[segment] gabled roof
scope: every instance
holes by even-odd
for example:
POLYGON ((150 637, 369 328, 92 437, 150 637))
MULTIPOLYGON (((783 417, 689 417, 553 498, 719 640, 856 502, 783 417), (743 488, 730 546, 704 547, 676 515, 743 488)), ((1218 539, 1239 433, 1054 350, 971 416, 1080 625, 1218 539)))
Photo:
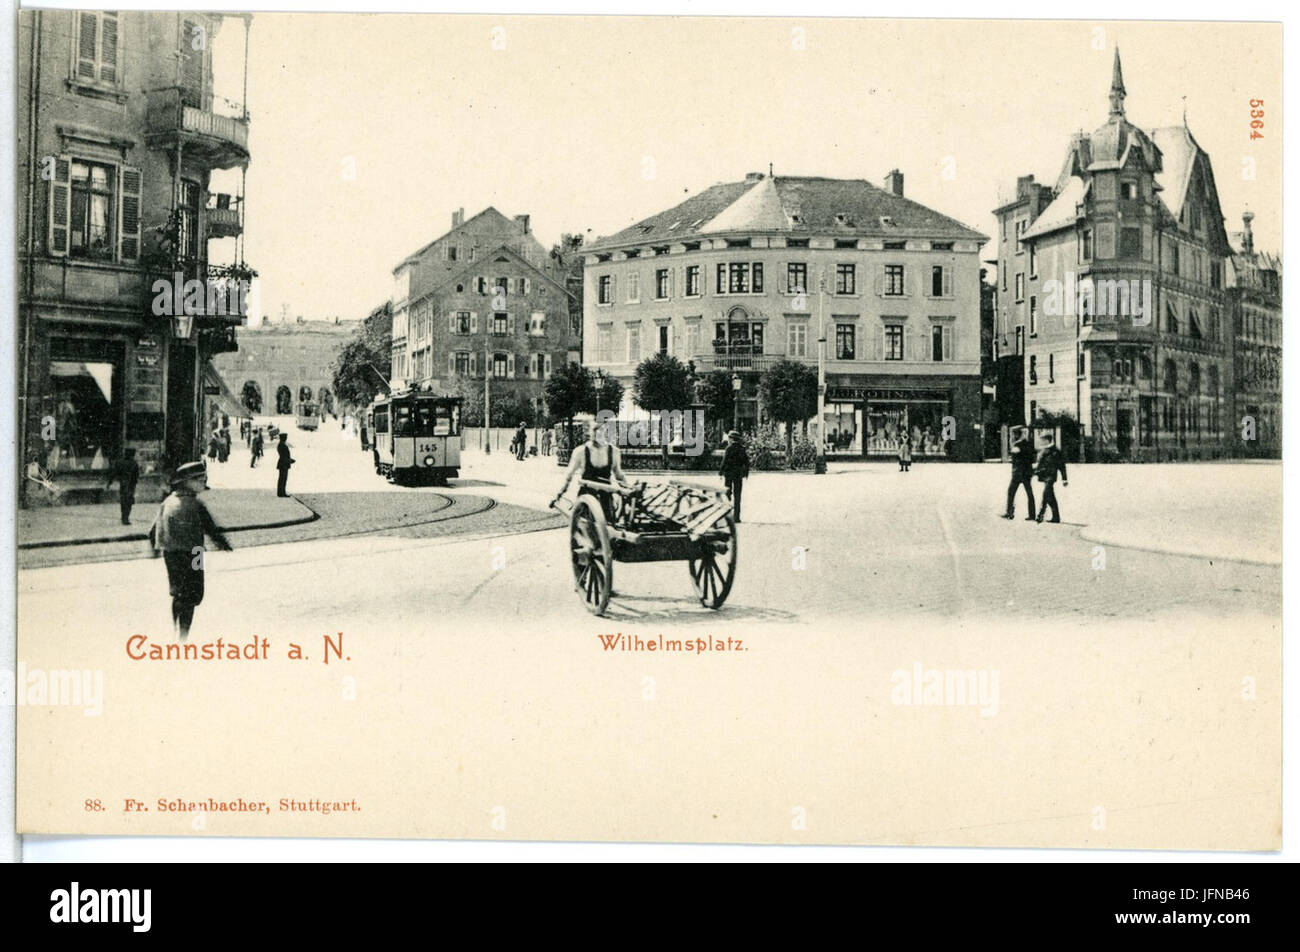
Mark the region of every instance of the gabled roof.
POLYGON ((409 302, 408 308, 413 304, 441 291, 451 283, 473 272, 488 266, 503 254, 543 279, 570 298, 577 300, 569 290, 552 276, 539 269, 511 247, 507 241, 485 250, 475 262, 465 262, 464 267, 455 271, 449 272, 431 286, 409 302))
POLYGON ((404 266, 413 263, 428 250, 440 241, 460 231, 485 216, 494 215, 505 225, 510 228, 519 229, 518 224, 500 212, 492 206, 488 206, 461 224, 429 242, 411 254, 407 256, 393 269, 394 274, 404 266))
POLYGON ((680 241, 726 233, 752 232, 818 235, 841 234, 847 237, 923 237, 985 241, 988 237, 951 218, 866 181, 815 177, 759 176, 737 182, 717 184, 679 204, 585 247, 586 251, 635 245, 680 241))

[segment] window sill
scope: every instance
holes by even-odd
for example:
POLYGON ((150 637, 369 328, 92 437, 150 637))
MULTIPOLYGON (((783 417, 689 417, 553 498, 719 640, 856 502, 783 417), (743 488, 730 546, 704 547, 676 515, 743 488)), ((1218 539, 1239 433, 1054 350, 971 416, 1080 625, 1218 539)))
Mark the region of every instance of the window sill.
POLYGON ((95 82, 91 82, 74 78, 66 79, 66 85, 69 91, 85 96, 122 105, 128 101, 129 95, 122 87, 95 82))

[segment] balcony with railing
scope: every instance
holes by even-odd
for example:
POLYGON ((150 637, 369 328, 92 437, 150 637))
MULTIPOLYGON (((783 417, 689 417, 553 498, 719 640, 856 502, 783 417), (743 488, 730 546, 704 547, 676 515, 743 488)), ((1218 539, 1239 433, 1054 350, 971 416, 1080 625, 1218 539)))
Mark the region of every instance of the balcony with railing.
POLYGON ((715 370, 761 372, 768 370, 777 362, 784 359, 783 355, 763 353, 762 346, 748 341, 715 341, 708 350, 691 356, 698 372, 709 372, 715 370))
POLYGON ((223 114, 191 104, 197 100, 181 87, 167 87, 147 92, 147 130, 150 147, 167 149, 180 148, 186 157, 216 169, 245 166, 248 161, 248 116, 241 105, 221 100, 224 111, 234 114, 223 114))
POLYGON ((208 238, 237 237, 242 231, 242 223, 237 198, 224 194, 216 194, 212 196, 213 202, 205 210, 208 238))

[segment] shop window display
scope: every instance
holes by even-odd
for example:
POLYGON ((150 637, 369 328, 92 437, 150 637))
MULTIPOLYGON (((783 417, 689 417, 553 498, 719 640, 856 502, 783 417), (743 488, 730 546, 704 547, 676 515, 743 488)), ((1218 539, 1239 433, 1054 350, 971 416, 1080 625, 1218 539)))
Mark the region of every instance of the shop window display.
POLYGON ((40 410, 43 459, 39 460, 50 472, 66 471, 107 470, 119 454, 122 423, 122 379, 123 367, 120 349, 115 353, 112 345, 99 342, 53 342, 47 384, 40 410))

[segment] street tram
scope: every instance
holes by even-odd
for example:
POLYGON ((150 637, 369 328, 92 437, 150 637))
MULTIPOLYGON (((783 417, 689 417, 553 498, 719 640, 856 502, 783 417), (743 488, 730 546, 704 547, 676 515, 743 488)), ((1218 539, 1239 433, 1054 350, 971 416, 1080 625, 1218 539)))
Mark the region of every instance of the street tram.
POLYGON ((299 429, 313 431, 318 428, 319 416, 318 405, 310 401, 299 401, 296 419, 296 424, 299 429))
POLYGON ((428 482, 444 486, 449 478, 458 478, 462 445, 461 398, 437 396, 423 391, 400 391, 394 394, 377 397, 368 410, 369 430, 373 441, 376 472, 392 482, 400 484, 428 482))

